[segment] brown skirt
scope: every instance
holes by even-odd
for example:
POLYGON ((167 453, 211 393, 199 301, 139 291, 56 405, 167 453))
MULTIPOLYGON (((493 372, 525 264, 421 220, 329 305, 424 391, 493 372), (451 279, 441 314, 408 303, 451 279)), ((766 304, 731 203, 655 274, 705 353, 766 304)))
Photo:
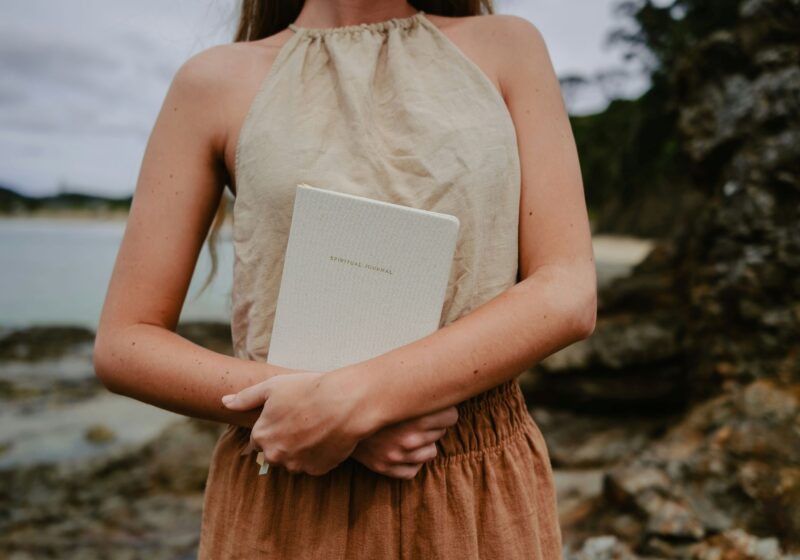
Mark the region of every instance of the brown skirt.
POLYGON ((216 444, 206 488, 198 559, 282 558, 301 559, 465 559, 492 558, 536 560, 560 560, 562 546, 552 469, 544 437, 528 412, 516 378, 458 405, 460 419, 437 443, 440 455, 425 464, 414 479, 404 481, 375 473, 351 458, 322 476, 293 473, 274 465, 266 476, 258 476, 254 455, 240 455, 249 442, 248 429, 229 425, 216 444))

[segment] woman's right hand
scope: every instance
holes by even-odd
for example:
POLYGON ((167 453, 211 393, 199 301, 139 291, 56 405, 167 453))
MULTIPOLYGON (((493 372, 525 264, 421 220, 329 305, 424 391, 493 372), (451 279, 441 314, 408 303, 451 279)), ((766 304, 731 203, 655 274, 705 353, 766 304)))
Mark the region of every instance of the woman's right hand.
POLYGON ((374 472, 395 478, 410 479, 416 475, 426 461, 433 459, 437 454, 436 442, 445 434, 447 428, 455 424, 459 418, 455 405, 441 410, 385 427, 359 442, 350 456, 374 472))

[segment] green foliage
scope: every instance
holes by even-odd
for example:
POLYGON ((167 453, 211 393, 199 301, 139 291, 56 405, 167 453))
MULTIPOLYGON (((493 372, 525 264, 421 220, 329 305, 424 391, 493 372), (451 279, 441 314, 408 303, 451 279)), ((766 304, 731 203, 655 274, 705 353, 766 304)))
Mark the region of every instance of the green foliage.
POLYGON ((133 197, 109 198, 75 192, 63 192, 53 196, 37 197, 28 197, 12 189, 0 186, 0 215, 31 212, 46 210, 101 210, 122 211, 129 210, 133 197))
MULTIPOLYGON (((614 9, 621 18, 620 26, 609 35, 609 44, 623 46, 625 59, 640 61, 651 82, 651 88, 637 100, 614 100, 602 113, 571 118, 580 157, 588 204, 599 216, 601 229, 612 229, 617 216, 607 216, 607 209, 617 213, 626 208, 636 211, 646 197, 681 196, 680 187, 687 183, 688 168, 677 126, 678 112, 675 102, 673 74, 679 62, 695 44, 714 31, 732 26, 738 18, 740 0, 675 0, 659 7, 650 0, 621 0, 614 9)), ((570 84, 578 86, 587 81, 573 75, 570 84)), ((627 224, 633 221, 618 220, 627 224)))
POLYGON ((658 81, 654 75, 667 74, 681 56, 699 40, 718 30, 732 27, 738 18, 740 0, 675 0, 661 7, 657 6, 650 0, 622 0, 615 7, 615 11, 633 24, 633 28, 622 27, 614 30, 609 37, 611 44, 620 44, 627 48, 626 57, 643 59, 654 80, 658 81))
POLYGON ((656 91, 651 90, 636 100, 614 100, 603 113, 570 118, 581 158, 581 164, 586 190, 587 202, 592 208, 600 207, 611 198, 620 197, 628 199, 643 195, 646 191, 664 183, 670 183, 680 158, 676 136, 674 115, 666 110, 656 91))

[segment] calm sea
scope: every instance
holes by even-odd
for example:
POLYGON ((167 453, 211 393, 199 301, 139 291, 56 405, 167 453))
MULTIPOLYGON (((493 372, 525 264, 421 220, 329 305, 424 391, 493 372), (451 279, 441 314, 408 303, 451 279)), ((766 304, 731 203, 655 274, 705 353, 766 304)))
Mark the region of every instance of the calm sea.
MULTIPOLYGON (((125 227, 125 221, 18 219, 0 219, 0 328, 48 324, 84 325, 94 329, 97 323, 118 249, 125 227)), ((217 273, 213 282, 199 297, 195 298, 210 269, 210 258, 205 243, 200 255, 181 316, 181 320, 212 320, 229 322, 233 258, 230 227, 222 230, 217 244, 219 260, 217 273)), ((631 267, 644 258, 653 245, 651 241, 619 236, 595 236, 593 240, 599 281, 603 285, 629 273, 631 267)))
MULTIPOLYGON (((35 219, 0 219, 0 327, 20 327, 59 324, 96 327, 125 225, 124 221, 59 220, 35 219)), ((206 243, 199 258, 181 316, 181 320, 210 320, 229 321, 233 258, 230 240, 230 228, 222 230, 217 242, 219 262, 216 277, 199 298, 195 298, 210 269, 210 259, 206 243)))

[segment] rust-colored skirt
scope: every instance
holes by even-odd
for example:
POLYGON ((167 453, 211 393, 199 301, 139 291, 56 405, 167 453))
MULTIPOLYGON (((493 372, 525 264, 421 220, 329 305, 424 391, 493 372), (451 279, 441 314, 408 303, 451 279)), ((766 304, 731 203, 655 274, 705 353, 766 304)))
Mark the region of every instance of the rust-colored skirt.
POLYGON ((561 559, 561 538, 552 470, 545 440, 527 409, 516 378, 458 405, 459 419, 437 443, 440 455, 425 464, 412 481, 378 475, 351 458, 322 476, 289 472, 275 465, 266 476, 258 476, 254 456, 239 454, 249 441, 249 430, 229 424, 216 445, 206 487, 199 554, 200 559, 280 558, 295 559, 474 559, 481 558, 551 560, 561 559))

